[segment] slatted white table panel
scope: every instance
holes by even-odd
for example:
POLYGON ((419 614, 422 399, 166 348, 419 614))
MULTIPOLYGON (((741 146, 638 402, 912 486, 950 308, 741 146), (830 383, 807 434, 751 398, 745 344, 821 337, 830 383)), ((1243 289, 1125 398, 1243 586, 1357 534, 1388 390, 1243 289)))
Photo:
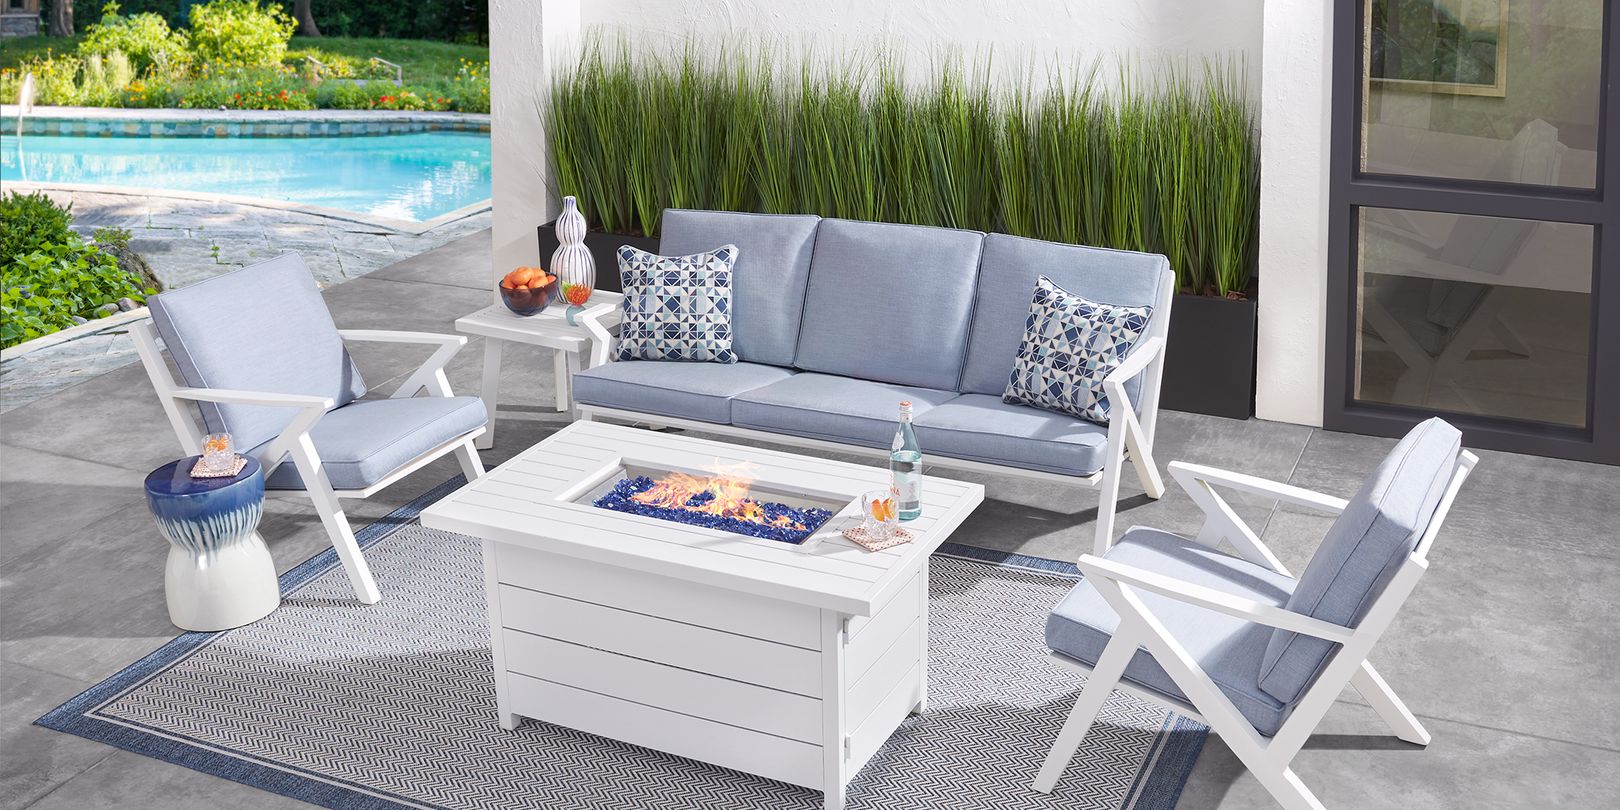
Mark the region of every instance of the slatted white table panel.
POLYGON ((423 525, 483 538, 500 722, 511 729, 525 716, 824 791, 827 808, 843 808, 844 787, 908 714, 926 707, 927 558, 984 498, 982 486, 926 476, 923 485, 924 516, 904 525, 917 537, 912 543, 871 553, 843 539, 839 531, 860 521, 859 494, 889 485, 882 469, 600 423, 573 424, 423 512, 423 525), (847 504, 802 547, 596 508, 570 499, 624 465, 702 472, 742 464, 761 488, 804 493, 847 504))

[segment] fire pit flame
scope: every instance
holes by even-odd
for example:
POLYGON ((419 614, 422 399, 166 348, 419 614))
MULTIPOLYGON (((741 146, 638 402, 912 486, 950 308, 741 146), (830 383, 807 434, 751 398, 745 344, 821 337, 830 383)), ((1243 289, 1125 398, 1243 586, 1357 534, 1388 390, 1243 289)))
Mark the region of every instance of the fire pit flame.
POLYGON ((803 542, 833 514, 829 510, 811 507, 802 509, 749 497, 752 478, 739 468, 704 477, 673 471, 656 480, 642 476, 621 479, 614 488, 594 502, 596 507, 725 530, 762 538, 792 543, 803 542))

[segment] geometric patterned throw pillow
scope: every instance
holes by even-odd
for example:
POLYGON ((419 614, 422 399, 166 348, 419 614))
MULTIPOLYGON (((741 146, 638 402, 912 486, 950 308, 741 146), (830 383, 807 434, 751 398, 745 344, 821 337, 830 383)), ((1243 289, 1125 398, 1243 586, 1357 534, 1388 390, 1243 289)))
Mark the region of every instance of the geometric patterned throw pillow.
POLYGON ((622 245, 617 252, 623 291, 623 316, 620 328, 618 359, 736 363, 731 325, 732 269, 739 249, 729 244, 710 252, 678 257, 665 257, 622 245))
POLYGON ((1110 420, 1110 404, 1101 383, 1114 370, 1144 333, 1153 311, 1149 306, 1131 307, 1097 303, 1059 288, 1043 275, 1037 282, 1025 331, 1003 401, 1065 413, 1104 425, 1110 420))

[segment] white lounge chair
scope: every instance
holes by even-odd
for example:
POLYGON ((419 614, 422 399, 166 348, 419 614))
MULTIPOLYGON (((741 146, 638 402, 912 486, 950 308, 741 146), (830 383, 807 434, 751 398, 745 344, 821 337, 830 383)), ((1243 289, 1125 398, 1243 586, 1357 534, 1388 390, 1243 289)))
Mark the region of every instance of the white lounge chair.
POLYGON ((1280 483, 1175 461, 1169 471, 1207 515, 1195 540, 1143 527, 1130 530, 1103 556, 1084 555, 1076 563, 1085 578, 1057 606, 1047 624, 1047 641, 1055 659, 1090 676, 1033 784, 1035 790, 1050 793, 1111 692, 1117 687, 1208 723, 1284 808, 1302 810, 1323 808, 1289 765, 1345 685, 1352 685, 1402 740, 1425 746, 1431 737, 1366 659, 1426 570, 1428 551, 1456 494, 1478 458, 1460 447, 1460 432, 1437 418, 1414 427, 1349 501, 1280 483), (1214 489, 1215 484, 1339 515, 1302 575, 1296 580, 1214 489), (1234 558, 1214 548, 1224 538, 1240 553, 1234 558))
POLYGON ((149 299, 152 318, 131 328, 138 352, 184 453, 198 455, 204 432, 193 417, 194 404, 208 432, 229 432, 242 452, 258 457, 269 489, 302 489, 308 493, 362 603, 374 604, 382 598, 338 499, 368 497, 436 459, 454 453, 469 482, 485 472, 472 441, 486 430, 487 415, 479 397, 453 397, 443 368, 467 339, 461 336, 409 332, 337 329, 303 259, 291 253, 149 299), (363 399, 367 388, 344 345, 344 340, 436 345, 434 353, 387 399, 363 399), (159 335, 185 383, 176 382, 163 358, 159 335))

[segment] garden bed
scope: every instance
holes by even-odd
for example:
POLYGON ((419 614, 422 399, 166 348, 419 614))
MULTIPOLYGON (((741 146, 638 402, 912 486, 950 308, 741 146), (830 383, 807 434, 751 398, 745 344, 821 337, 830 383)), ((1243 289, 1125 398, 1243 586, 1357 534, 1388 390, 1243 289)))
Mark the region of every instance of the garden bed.
POLYGON ((488 50, 484 46, 415 40, 370 38, 292 38, 293 22, 277 8, 246 3, 214 2, 193 6, 189 27, 172 27, 161 15, 149 13, 120 15, 113 6, 80 37, 26 37, 7 42, 0 64, 0 98, 17 99, 25 74, 34 74, 36 101, 41 105, 102 107, 283 110, 340 109, 489 112, 488 50))

